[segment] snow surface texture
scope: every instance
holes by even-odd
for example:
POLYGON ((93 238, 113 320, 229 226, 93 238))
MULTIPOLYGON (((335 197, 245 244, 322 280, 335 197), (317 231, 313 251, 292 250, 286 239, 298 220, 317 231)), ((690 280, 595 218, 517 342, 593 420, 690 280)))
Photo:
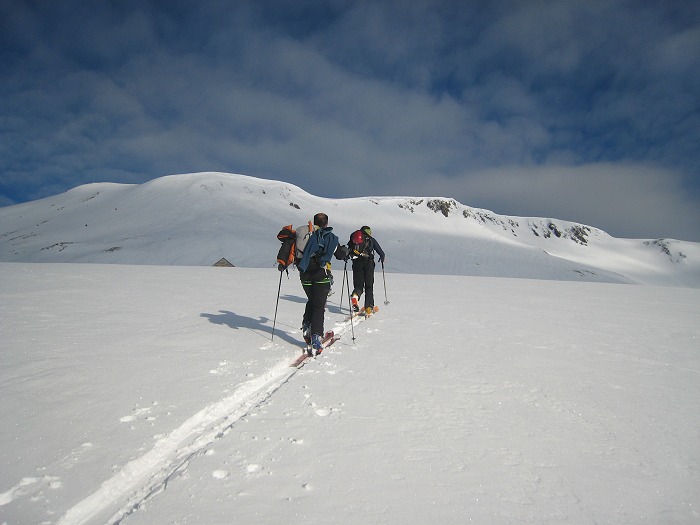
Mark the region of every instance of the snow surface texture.
POLYGON ((355 342, 339 306, 343 273, 338 271, 326 318, 326 328, 336 328, 342 338, 319 357, 297 370, 286 365, 302 350, 300 323, 304 300, 296 274, 283 278, 274 341, 270 339, 279 275, 275 269, 0 263, 0 524, 159 524, 540 523, 699 523, 700 517, 700 289, 456 276, 386 274, 388 298, 377 275, 378 314, 354 326, 355 342))
POLYGON ((594 227, 554 219, 509 217, 466 206, 451 199, 423 197, 373 197, 350 199, 329 199, 316 197, 291 184, 217 172, 166 176, 141 185, 89 184, 50 198, 0 209, 0 262, 70 262, 210 266, 223 257, 238 267, 272 267, 279 245, 275 235, 284 224, 303 225, 319 211, 326 212, 343 244, 362 224, 369 224, 388 255, 386 269, 393 272, 508 277, 579 281, 633 283, 700 288, 700 244, 668 239, 642 240, 617 239, 594 227))

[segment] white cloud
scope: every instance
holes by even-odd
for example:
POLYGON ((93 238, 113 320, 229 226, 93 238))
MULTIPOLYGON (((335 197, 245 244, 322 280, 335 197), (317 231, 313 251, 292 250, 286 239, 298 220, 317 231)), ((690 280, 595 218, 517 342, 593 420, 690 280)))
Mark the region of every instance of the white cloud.
MULTIPOLYGON (((284 4, 286 17, 270 17, 271 4, 241 2, 235 9, 208 2, 170 6, 148 3, 133 12, 117 5, 87 12, 84 27, 70 29, 83 18, 67 17, 62 7, 41 6, 13 17, 36 36, 34 47, 3 81, 0 107, 6 126, 0 133, 0 192, 7 180, 46 181, 43 191, 98 180, 133 182, 171 173, 218 170, 286 180, 319 195, 334 197, 389 194, 444 195, 506 214, 549 215, 585 222, 624 236, 689 236, 696 228, 693 200, 682 191, 681 171, 687 176, 698 162, 697 73, 690 68, 698 59, 683 57, 683 49, 698 47, 697 31, 662 19, 650 27, 651 5, 637 12, 624 2, 592 3, 587 1, 475 3, 424 0, 413 2, 339 2, 326 9, 327 18, 313 19, 314 3, 284 4), (663 214, 662 225, 645 214, 653 203, 663 214), (48 33, 47 13, 65 23, 48 33)), ((30 45, 15 35, 20 49, 30 45)))

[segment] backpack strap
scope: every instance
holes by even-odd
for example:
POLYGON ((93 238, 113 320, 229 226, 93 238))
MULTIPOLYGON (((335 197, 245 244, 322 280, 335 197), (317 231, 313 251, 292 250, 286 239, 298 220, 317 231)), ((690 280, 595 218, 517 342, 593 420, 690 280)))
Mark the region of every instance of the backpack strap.
POLYGON ((352 234, 351 238, 352 250, 353 258, 363 257, 368 258, 373 258, 373 246, 371 238, 367 233, 361 230, 358 230, 352 234))

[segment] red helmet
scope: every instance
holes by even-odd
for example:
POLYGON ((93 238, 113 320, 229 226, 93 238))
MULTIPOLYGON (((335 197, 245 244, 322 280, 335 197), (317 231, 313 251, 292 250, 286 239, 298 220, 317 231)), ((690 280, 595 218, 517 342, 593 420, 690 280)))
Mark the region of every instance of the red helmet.
POLYGON ((363 235, 362 231, 358 230, 351 235, 351 241, 355 244, 361 244, 363 241, 363 235))

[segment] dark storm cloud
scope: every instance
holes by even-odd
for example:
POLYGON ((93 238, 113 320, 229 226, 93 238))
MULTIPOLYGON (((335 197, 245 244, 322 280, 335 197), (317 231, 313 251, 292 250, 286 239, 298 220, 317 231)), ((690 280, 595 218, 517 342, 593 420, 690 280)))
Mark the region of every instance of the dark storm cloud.
POLYGON ((530 215, 558 214, 563 218, 587 222, 620 235, 669 236, 700 240, 692 210, 700 208, 697 166, 700 159, 700 9, 697 2, 593 1, 305 1, 175 2, 23 2, 0 0, 0 203, 39 198, 90 181, 140 182, 166 174, 210 170, 230 171, 294 182, 314 194, 335 197, 388 194, 443 195, 503 213, 530 215), (601 207, 595 193, 632 203, 615 214, 601 207), (667 222, 634 212, 634 205, 654 201, 667 222))

